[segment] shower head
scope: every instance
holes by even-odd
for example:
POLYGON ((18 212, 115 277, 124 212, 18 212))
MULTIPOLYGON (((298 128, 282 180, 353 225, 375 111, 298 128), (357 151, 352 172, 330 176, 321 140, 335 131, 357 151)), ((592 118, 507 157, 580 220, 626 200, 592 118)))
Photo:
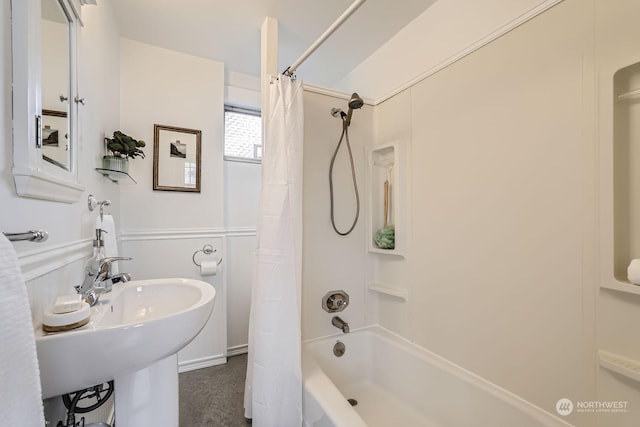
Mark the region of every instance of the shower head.
POLYGON ((358 94, 354 92, 351 97, 348 103, 349 108, 345 121, 346 125, 349 126, 351 121, 352 113, 354 109, 359 109, 364 105, 364 101, 362 99, 358 94))
POLYGON ((364 101, 362 99, 357 93, 353 93, 348 103, 349 108, 352 109, 359 109, 364 105, 364 101))

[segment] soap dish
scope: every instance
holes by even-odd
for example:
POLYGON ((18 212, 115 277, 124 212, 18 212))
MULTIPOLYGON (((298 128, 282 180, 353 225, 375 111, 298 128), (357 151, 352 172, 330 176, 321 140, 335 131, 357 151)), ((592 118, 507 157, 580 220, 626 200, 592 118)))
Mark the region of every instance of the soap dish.
POLYGON ((43 314, 43 322, 42 329, 46 332, 57 332, 66 331, 78 328, 85 325, 89 322, 91 313, 89 304, 83 301, 80 309, 76 311, 64 313, 54 313, 53 307, 48 307, 43 314))
POLYGON ((64 295, 57 298, 51 311, 55 314, 60 314, 78 311, 82 308, 82 295, 78 294, 73 294, 69 295, 64 295))

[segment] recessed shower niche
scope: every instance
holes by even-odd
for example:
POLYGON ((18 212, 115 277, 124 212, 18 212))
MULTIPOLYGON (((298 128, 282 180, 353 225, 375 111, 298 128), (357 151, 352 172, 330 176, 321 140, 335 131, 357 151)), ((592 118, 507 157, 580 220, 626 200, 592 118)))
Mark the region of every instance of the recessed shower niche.
POLYGON ((368 154, 369 214, 368 239, 368 251, 376 253, 404 256, 404 250, 406 246, 405 223, 405 218, 403 206, 405 198, 404 180, 400 179, 404 170, 401 153, 401 147, 397 141, 376 146, 370 149, 368 154))
POLYGON ((640 62, 618 70, 613 77, 613 150, 612 154, 613 204, 612 220, 613 230, 613 263, 612 268, 615 281, 608 286, 635 293, 640 293, 640 286, 631 285, 627 278, 627 268, 631 260, 635 258, 640 258, 640 62))
POLYGON ((638 308, 640 285, 632 284, 628 278, 627 268, 633 259, 640 259, 640 56, 620 63, 603 65, 599 70, 598 136, 599 140, 600 210, 600 287, 605 291, 600 293, 598 300, 598 358, 600 367, 636 381, 640 381, 640 348, 635 341, 619 331, 638 323, 638 308))

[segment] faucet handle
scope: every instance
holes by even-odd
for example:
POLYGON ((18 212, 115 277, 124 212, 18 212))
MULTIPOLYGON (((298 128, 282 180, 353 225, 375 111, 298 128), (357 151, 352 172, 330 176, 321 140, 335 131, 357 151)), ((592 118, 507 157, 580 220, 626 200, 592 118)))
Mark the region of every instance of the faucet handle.
POLYGON ((124 260, 132 260, 132 257, 124 257, 116 256, 114 257, 106 257, 101 260, 103 264, 104 263, 110 263, 115 261, 124 260))
POLYGON ((104 274, 109 272, 110 270, 111 264, 116 261, 125 260, 130 260, 133 258, 129 257, 105 257, 107 258, 103 258, 100 262, 100 265, 99 274, 104 274))
POLYGON ((342 290, 338 291, 330 291, 323 297, 322 302, 322 308, 329 313, 339 312, 344 310, 348 306, 349 302, 349 295, 345 291, 342 290))

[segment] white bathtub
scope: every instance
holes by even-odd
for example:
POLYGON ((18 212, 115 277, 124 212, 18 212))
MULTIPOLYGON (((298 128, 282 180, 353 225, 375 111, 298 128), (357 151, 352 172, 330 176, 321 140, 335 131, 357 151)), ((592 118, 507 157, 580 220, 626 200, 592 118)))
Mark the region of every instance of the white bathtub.
POLYGON ((304 427, 388 427, 392 426, 459 427, 512 427, 571 426, 564 421, 456 365, 401 338, 379 327, 370 327, 349 333, 305 342, 303 346, 303 359, 304 395, 304 427), (346 352, 341 358, 333 355, 333 346, 339 340, 345 344, 346 352), (347 399, 356 399, 358 403, 353 408, 347 399))

